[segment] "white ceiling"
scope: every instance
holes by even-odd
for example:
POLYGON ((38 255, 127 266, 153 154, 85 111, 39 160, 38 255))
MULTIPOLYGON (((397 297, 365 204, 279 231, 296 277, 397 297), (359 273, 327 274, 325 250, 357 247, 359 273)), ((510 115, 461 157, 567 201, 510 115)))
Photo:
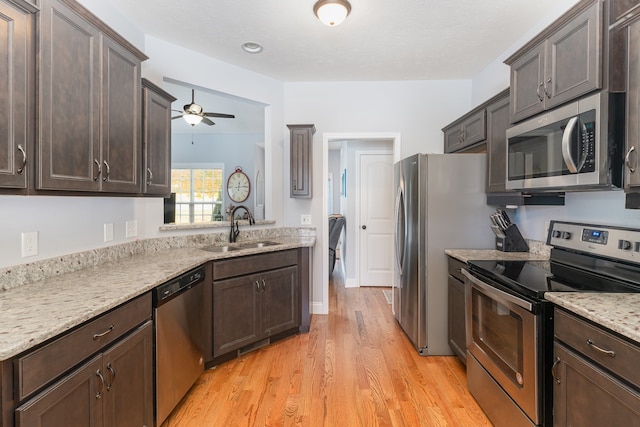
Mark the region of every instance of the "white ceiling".
POLYGON ((337 27, 328 27, 320 23, 313 13, 314 0, 110 0, 121 13, 147 34, 282 81, 350 81, 468 79, 474 76, 509 47, 549 13, 555 0, 351 0, 352 11, 343 24, 337 27), (261 54, 246 54, 239 46, 246 41, 258 42, 265 47, 261 54))

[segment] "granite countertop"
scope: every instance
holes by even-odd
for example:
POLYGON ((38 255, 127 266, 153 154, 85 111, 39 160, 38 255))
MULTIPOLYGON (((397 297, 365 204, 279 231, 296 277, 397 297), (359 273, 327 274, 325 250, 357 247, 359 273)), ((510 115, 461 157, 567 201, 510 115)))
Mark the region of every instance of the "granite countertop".
POLYGON ((222 252, 209 252, 197 247, 171 248, 135 255, 47 278, 13 288, 0 291, 0 360, 6 360, 148 291, 172 278, 209 261, 246 255, 303 247, 315 246, 315 236, 268 238, 279 245, 222 252))
POLYGON ((472 260, 521 260, 525 261, 530 260, 548 260, 549 258, 548 254, 543 253, 523 252, 505 252, 493 249, 445 249, 445 254, 466 263, 472 260))
POLYGON ((640 293, 600 293, 546 292, 545 298, 553 303, 622 335, 634 341, 640 345, 640 293))

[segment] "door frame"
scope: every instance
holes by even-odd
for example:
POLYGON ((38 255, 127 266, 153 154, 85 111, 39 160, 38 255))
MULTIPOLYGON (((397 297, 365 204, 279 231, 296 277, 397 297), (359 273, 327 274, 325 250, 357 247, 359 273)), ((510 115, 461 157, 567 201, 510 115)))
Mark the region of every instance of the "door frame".
MULTIPOLYGON (((361 168, 360 164, 363 155, 394 155, 394 149, 375 149, 356 150, 355 155, 356 160, 355 183, 355 195, 358 199, 358 201, 355 205, 355 220, 359 224, 361 209, 359 201, 361 186, 362 184, 360 178, 361 168)), ((345 283, 345 287, 360 287, 361 280, 361 272, 362 268, 360 255, 361 243, 361 228, 356 228, 355 256, 357 260, 356 267, 356 272, 355 283, 351 283, 354 281, 348 281, 345 283)), ((393 205, 393 194, 391 194, 389 202, 393 205)), ((393 172, 394 159, 392 157, 392 162, 391 167, 393 172)), ((390 231, 393 233, 393 226, 390 231)), ((393 253, 392 257, 391 261, 393 261, 393 253)))
MULTIPOLYGON (((338 133, 322 133, 322 139, 323 143, 322 148, 322 213, 327 212, 328 206, 326 199, 328 191, 327 181, 328 177, 328 162, 329 142, 339 140, 393 140, 393 158, 394 163, 400 160, 401 156, 401 132, 364 132, 358 133, 340 132, 338 133)), ((329 263, 328 256, 323 255, 328 252, 328 221, 320 221, 320 226, 318 232, 317 250, 321 252, 321 275, 322 279, 321 286, 322 302, 312 302, 311 312, 315 314, 328 314, 329 308, 329 263)), ((315 294, 316 286, 313 286, 315 294)))

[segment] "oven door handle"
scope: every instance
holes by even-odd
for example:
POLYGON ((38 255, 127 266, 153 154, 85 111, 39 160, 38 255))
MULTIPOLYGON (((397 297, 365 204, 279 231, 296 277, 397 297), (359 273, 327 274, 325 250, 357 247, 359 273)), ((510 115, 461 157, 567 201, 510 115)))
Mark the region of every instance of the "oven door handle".
POLYGON ((517 297, 496 288, 480 280, 474 276, 464 269, 462 269, 462 274, 466 276, 470 281, 487 295, 491 297, 494 297, 502 299, 518 306, 530 312, 534 311, 533 310, 533 305, 530 303, 517 297))

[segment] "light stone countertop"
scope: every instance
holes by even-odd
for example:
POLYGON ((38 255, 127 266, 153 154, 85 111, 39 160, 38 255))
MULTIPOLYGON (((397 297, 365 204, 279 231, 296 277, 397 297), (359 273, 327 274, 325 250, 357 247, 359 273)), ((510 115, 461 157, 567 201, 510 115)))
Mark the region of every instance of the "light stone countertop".
POLYGON ((543 254, 538 254, 530 252, 507 252, 491 249, 445 249, 445 254, 446 254, 466 263, 473 260, 520 260, 524 261, 531 260, 548 260, 550 256, 543 254))
POLYGON ((208 261, 302 247, 311 247, 315 245, 315 236, 302 236, 269 238, 280 245, 223 252, 209 252, 197 247, 169 248, 131 256, 74 271, 61 274, 31 283, 0 291, 0 361, 10 358, 140 295, 177 276, 208 261))
POLYGON ((622 335, 634 341, 640 345, 640 293, 600 293, 546 292, 545 298, 553 303, 622 335))

